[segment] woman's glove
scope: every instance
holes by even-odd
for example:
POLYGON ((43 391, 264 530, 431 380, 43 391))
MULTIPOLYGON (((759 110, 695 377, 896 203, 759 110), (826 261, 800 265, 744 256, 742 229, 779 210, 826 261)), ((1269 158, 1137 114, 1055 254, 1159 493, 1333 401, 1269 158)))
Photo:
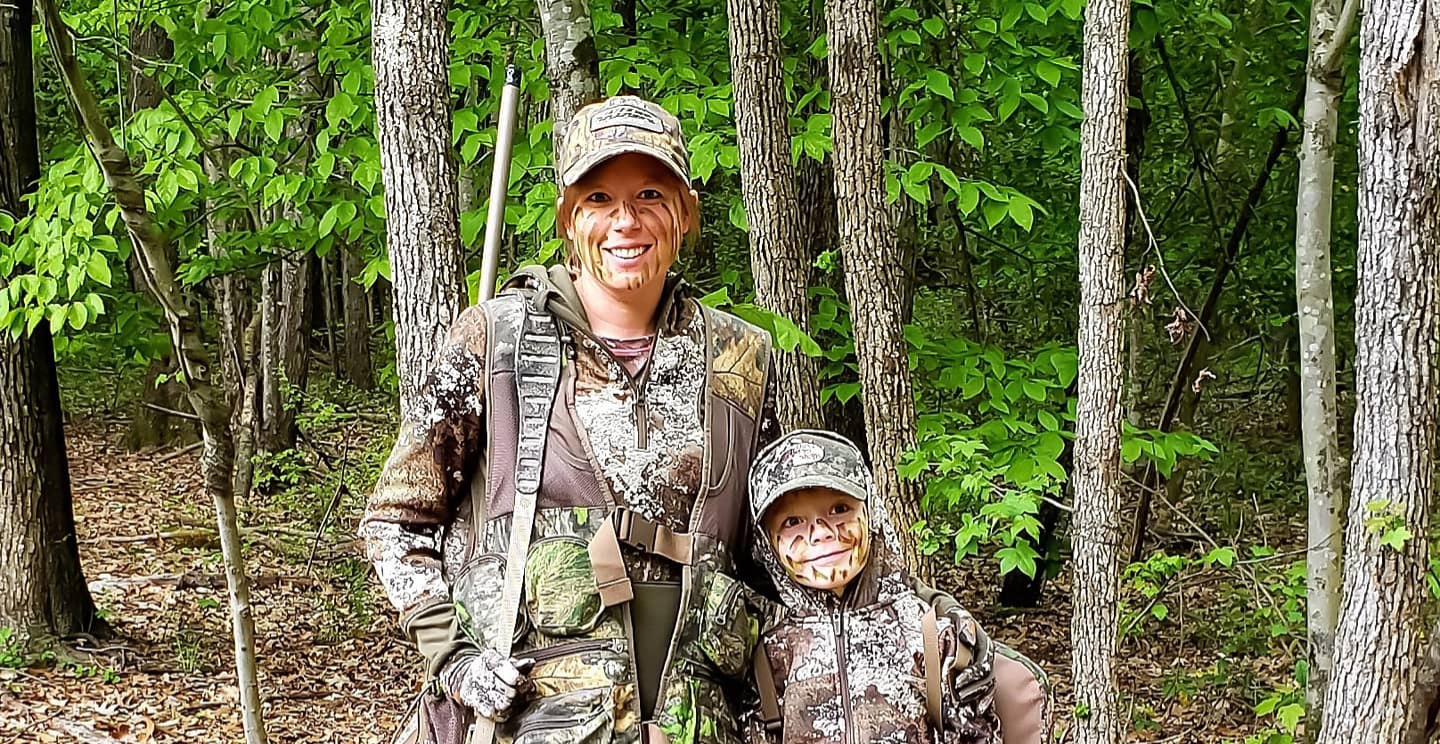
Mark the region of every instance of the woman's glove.
POLYGON ((496 721, 503 720, 527 681, 525 674, 533 663, 532 659, 512 659, 504 656, 494 649, 489 648, 476 652, 459 652, 449 660, 441 673, 441 681, 453 697, 482 716, 496 721))

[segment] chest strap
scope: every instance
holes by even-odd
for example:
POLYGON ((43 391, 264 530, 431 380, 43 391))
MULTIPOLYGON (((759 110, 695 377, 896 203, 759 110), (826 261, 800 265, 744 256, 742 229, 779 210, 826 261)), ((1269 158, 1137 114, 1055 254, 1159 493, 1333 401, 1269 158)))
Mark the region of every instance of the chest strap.
POLYGON ((624 561, 620 545, 626 545, 645 553, 659 556, 681 565, 692 565, 693 542, 691 534, 677 532, 626 507, 617 507, 598 529, 588 546, 592 569, 603 604, 608 608, 634 599, 634 592, 624 561))

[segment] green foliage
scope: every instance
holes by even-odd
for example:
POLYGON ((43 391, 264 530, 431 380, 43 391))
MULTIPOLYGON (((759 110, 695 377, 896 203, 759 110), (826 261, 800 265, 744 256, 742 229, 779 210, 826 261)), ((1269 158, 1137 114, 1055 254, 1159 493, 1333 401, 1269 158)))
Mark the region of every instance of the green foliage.
POLYGON ((23 669, 28 665, 26 650, 20 641, 14 629, 9 627, 0 627, 0 669, 23 669))

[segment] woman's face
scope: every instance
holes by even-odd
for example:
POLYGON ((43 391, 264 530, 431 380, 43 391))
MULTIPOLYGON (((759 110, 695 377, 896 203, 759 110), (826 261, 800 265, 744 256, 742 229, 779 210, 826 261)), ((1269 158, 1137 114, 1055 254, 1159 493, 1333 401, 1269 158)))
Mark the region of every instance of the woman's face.
POLYGON ((676 261, 683 236, 696 226, 696 195, 660 162, 644 154, 628 153, 611 158, 588 172, 580 181, 567 189, 558 209, 565 218, 560 225, 575 252, 582 272, 611 290, 626 291, 649 287, 663 278, 676 261))

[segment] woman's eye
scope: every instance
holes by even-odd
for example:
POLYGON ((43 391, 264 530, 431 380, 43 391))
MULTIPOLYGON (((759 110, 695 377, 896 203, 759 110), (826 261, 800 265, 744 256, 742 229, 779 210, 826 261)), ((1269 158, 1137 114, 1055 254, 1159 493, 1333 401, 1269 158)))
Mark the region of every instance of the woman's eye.
POLYGON ((648 188, 643 190, 639 193, 639 197, 644 200, 654 200, 663 198, 663 195, 658 189, 648 188))

